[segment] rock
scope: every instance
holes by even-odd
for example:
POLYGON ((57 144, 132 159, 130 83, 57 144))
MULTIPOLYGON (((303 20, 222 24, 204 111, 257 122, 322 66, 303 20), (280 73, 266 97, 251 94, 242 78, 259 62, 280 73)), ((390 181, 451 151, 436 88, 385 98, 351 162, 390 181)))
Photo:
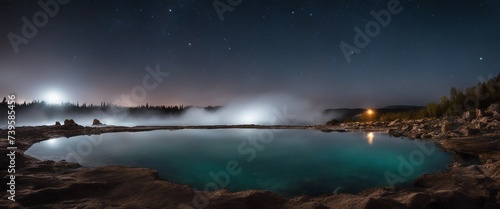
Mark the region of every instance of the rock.
POLYGON ((484 112, 487 114, 493 115, 497 115, 500 114, 500 103, 494 103, 490 105, 484 112))
POLYGON ((478 121, 481 123, 488 124, 489 122, 489 118, 487 117, 480 117, 482 118, 478 118, 478 121))
POLYGON ((422 124, 418 127, 421 129, 422 129, 426 130, 430 128, 428 124, 424 123, 425 124, 422 124))
POLYGON ((419 120, 415 120, 415 124, 416 123, 420 124, 424 122, 424 119, 417 119, 419 120))
POLYGON ((61 123, 58 121, 56 121, 55 124, 55 126, 61 126, 61 123))
POLYGON ((388 132, 388 134, 395 137, 400 137, 404 135, 402 134, 396 129, 389 129, 388 132))
POLYGON ((441 123, 441 132, 445 133, 446 132, 451 131, 452 129, 453 124, 449 121, 447 120, 443 120, 441 123))
POLYGON ((465 122, 469 122, 476 117, 475 112, 467 111, 465 112, 464 112, 461 119, 465 121, 465 122))
POLYGON ((414 138, 419 139, 421 139, 423 134, 421 133, 416 133, 414 136, 414 138))
POLYGON ((428 133, 425 133, 421 135, 421 138, 426 139, 432 138, 433 137, 432 134, 428 133))
POLYGON ((463 127, 458 131, 464 135, 462 136, 471 136, 476 135, 480 133, 480 131, 481 130, 477 129, 467 126, 463 127))
POLYGON ((411 125, 404 125, 402 128, 403 131, 408 131, 412 129, 414 127, 411 125))
POLYGON ((334 130, 330 129, 324 128, 326 129, 322 129, 319 131, 329 133, 330 132, 334 132, 332 131, 334 130))
POLYGON ((483 115, 483 111, 480 109, 476 109, 476 113, 475 114, 477 118, 484 116, 483 115))
POLYGON ((337 119, 333 119, 329 121, 328 120, 327 125, 332 126, 334 126, 340 124, 340 121, 336 120, 337 119))
POLYGON ((396 120, 390 122, 388 126, 399 126, 401 121, 400 119, 396 119, 396 120))
POLYGON ((496 129, 500 128, 500 122, 498 120, 494 120, 492 121, 486 125, 486 128, 489 129, 496 129))
POLYGON ((397 129, 390 128, 392 129, 388 129, 387 133, 390 135, 397 133, 397 129))
POLYGON ((64 125, 62 126, 69 127, 80 126, 72 119, 67 119, 64 121, 64 125))
POLYGON ((324 128, 325 129, 320 129, 320 131, 329 133, 330 132, 335 132, 333 131, 338 132, 347 132, 347 130, 343 129, 338 129, 324 128))
MULTIPOLYGON (((200 194, 211 205, 206 208, 307 208, 311 209, 336 208, 445 208, 481 209, 498 208, 500 197, 498 190, 499 163, 498 152, 499 143, 497 135, 491 139, 482 137, 460 138, 439 141, 443 149, 459 153, 471 153, 472 157, 481 159, 470 164, 456 165, 445 171, 421 176, 413 182, 414 188, 385 187, 368 189, 356 194, 347 194, 337 193, 313 197, 301 196, 290 199, 265 191, 250 190, 237 192, 222 190, 204 193, 199 193, 190 186, 176 184, 160 179, 157 171, 151 169, 116 166, 76 169, 80 165, 66 162, 42 161, 28 156, 21 152, 16 157, 16 164, 20 164, 19 174, 24 177, 21 184, 16 185, 16 205, 2 208, 101 208, 124 204, 123 208, 173 208, 192 208, 193 198, 200 194)), ((44 139, 48 136, 77 135, 94 133, 95 129, 71 129, 43 127, 20 127, 16 131, 26 144, 21 150, 26 150, 34 143, 44 139)), ((424 135, 438 133, 442 120, 436 120, 429 123, 430 127, 437 126, 437 131, 423 130, 424 135)), ((452 121, 446 121, 452 125, 460 126, 455 131, 472 128, 471 124, 462 124, 452 121)), ((387 131, 396 134, 400 132, 396 126, 387 131)), ((99 132, 110 132, 115 129, 101 128, 99 132)), ((0 205, 13 202, 5 199, 0 201, 0 205)), ((0 146, 3 155, 7 152, 6 146, 0 146)), ((72 120, 67 120, 64 124, 77 124, 72 120)), ((404 124, 415 126, 419 125, 404 122, 404 124)), ((134 127, 126 130, 139 130, 134 127)), ((4 164, 6 159, 0 160, 4 164)))
POLYGON ((482 122, 481 122, 477 119, 473 119, 470 123, 473 127, 477 129, 481 129, 485 128, 486 124, 482 122))
POLYGON ((105 125, 101 123, 98 119, 94 119, 92 123, 93 126, 100 125, 105 125))
POLYGON ((472 124, 473 127, 477 129, 484 129, 490 122, 490 118, 485 116, 481 117, 479 117, 471 121, 470 124, 472 124))
POLYGON ((444 116, 442 120, 446 120, 446 121, 454 123, 455 122, 459 120, 461 118, 458 116, 446 116, 445 118, 444 116))

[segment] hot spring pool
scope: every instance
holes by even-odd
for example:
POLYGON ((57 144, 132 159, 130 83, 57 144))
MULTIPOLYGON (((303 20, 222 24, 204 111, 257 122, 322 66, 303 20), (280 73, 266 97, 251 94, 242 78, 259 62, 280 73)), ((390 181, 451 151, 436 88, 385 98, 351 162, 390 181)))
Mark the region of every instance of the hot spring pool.
POLYGON ((327 133, 310 130, 229 129, 218 130, 180 130, 172 131, 164 130, 129 133, 109 133, 100 135, 50 139, 35 144, 25 152, 41 160, 65 160, 79 163, 83 166, 91 167, 109 165, 117 165, 152 168, 158 170, 160 177, 175 183, 190 185, 199 190, 213 190, 224 186, 231 191, 238 191, 254 189, 268 190, 286 196, 305 194, 314 196, 336 192, 355 193, 371 187, 396 185, 403 186, 411 186, 412 181, 423 174, 446 170, 452 155, 439 150, 433 143, 395 138, 383 133, 327 133))

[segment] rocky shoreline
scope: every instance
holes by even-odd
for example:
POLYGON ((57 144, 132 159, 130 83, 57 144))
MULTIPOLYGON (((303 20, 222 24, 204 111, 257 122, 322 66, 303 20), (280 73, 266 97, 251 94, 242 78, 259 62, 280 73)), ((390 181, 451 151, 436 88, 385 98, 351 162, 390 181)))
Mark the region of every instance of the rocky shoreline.
MULTIPOLYGON (((95 127, 84 127, 70 122, 57 126, 21 127, 16 129, 17 143, 16 168, 16 203, 7 199, 8 193, 3 195, 0 204, 9 208, 193 208, 193 200, 209 204, 204 208, 386 208, 476 208, 480 209, 499 208, 500 202, 500 125, 498 121, 500 114, 488 108, 485 112, 479 110, 465 113, 460 117, 451 117, 440 119, 428 119, 412 121, 372 122, 361 123, 359 122, 312 126, 266 126, 248 125, 226 126, 194 126, 120 127, 109 126, 95 127), (443 150, 454 153, 454 161, 447 172, 425 174, 413 182, 414 188, 382 187, 368 189, 357 194, 333 194, 316 197, 301 196, 292 198, 286 198, 266 191, 256 190, 233 192, 222 190, 203 194, 186 185, 175 184, 159 179, 157 171, 151 169, 110 166, 94 168, 81 168, 78 164, 65 162, 39 161, 23 153, 34 143, 51 138, 119 132, 135 132, 139 131, 190 129, 252 128, 313 129, 327 132, 334 131, 377 131, 386 132, 395 137, 405 137, 435 141, 443 150)), ((0 140, 0 152, 3 157, 8 154, 6 138, 0 140)), ((3 177, 4 186, 8 181, 7 169, 2 169, 0 173, 3 177)), ((9 162, 5 156, 0 159, 2 167, 6 168, 9 162)), ((0 136, 6 136, 6 130, 0 130, 0 136)))

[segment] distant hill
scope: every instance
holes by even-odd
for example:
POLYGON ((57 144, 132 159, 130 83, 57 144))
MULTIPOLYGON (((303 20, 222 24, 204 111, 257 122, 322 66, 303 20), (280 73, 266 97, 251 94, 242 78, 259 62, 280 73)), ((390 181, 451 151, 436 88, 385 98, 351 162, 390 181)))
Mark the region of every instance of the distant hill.
POLYGON ((357 115, 364 113, 366 110, 367 109, 359 108, 336 108, 334 109, 325 109, 323 112, 323 114, 328 116, 329 117, 339 120, 344 120, 350 118, 352 118, 357 115))
MULTIPOLYGON (((367 109, 361 108, 333 108, 329 109, 325 109, 322 114, 329 116, 338 120, 344 120, 350 118, 352 118, 358 115, 362 114, 367 111, 367 109)), ((425 107, 421 106, 401 105, 392 105, 381 108, 373 109, 377 113, 386 113, 405 112, 409 111, 418 110, 425 107)))
POLYGON ((381 108, 378 109, 419 109, 425 107, 423 106, 419 106, 403 105, 392 105, 388 106, 381 108))

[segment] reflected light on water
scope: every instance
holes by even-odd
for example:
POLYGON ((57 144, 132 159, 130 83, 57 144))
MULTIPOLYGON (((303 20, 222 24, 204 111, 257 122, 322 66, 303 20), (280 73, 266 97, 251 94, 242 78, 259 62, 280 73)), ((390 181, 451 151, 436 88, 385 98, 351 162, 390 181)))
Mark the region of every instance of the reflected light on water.
POLYGON ((55 138, 53 139, 46 140, 47 144, 53 147, 56 147, 59 142, 58 139, 55 138))
POLYGON ((371 146, 373 144, 374 134, 373 132, 370 132, 367 134, 368 142, 371 146))
MULTIPOLYGON (((144 167, 157 170, 161 179, 171 179, 173 183, 186 184, 196 188, 202 188, 209 184, 219 184, 223 177, 229 176, 228 165, 238 163, 241 171, 227 186, 230 191, 244 191, 252 189, 268 190, 286 196, 306 195, 317 196, 325 194, 329 195, 334 191, 356 193, 371 187, 386 186, 388 181, 383 177, 387 172, 398 173, 401 161, 397 160, 399 156, 406 156, 414 150, 420 150, 423 143, 405 139, 395 142, 387 133, 377 132, 326 133, 310 130, 285 130, 273 131, 269 129, 223 129, 217 130, 186 129, 177 131, 161 130, 142 132, 123 132, 89 136, 63 137, 34 144, 25 153, 43 160, 78 162, 84 167, 92 167, 114 165, 134 167, 144 167), (366 145, 375 137, 377 133, 377 145, 366 145), (336 169, 323 169, 326 164, 335 165, 336 169), (250 164, 247 160, 255 155, 255 159, 250 164), (282 175, 286 173, 294 175, 282 175)), ((438 149, 421 165, 399 185, 411 187, 414 179, 423 174, 447 169, 452 156, 438 149)))

